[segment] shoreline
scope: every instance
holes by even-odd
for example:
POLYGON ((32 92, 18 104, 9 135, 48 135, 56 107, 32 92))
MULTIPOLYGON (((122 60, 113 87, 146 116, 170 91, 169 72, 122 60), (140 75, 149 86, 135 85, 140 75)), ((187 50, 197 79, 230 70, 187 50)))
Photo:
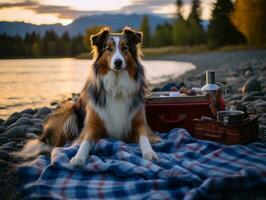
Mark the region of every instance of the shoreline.
MULTIPOLYGON (((156 60, 167 60, 189 62, 193 63, 196 67, 196 69, 189 71, 175 79, 167 81, 154 86, 160 87, 167 82, 185 83, 188 87, 205 85, 205 70, 214 69, 216 72, 216 78, 217 82, 221 82, 226 84, 228 89, 228 93, 224 95, 225 100, 229 106, 235 106, 240 105, 245 106, 248 111, 255 113, 259 116, 259 138, 266 143, 266 50, 254 50, 248 51, 225 52, 217 52, 194 54, 189 54, 162 56, 156 60), (249 81, 249 85, 246 88, 245 92, 241 92, 242 86, 249 81)), ((13 165, 19 164, 21 161, 13 158, 10 153, 20 149, 24 144, 26 139, 37 138, 42 132, 45 121, 49 115, 53 110, 51 103, 50 106, 37 109, 28 108, 20 112, 16 112, 9 116, 6 120, 0 119, 0 187, 0 199, 18 199, 20 195, 16 187, 18 183, 18 177, 11 170, 13 165)), ((73 94, 71 99, 76 98, 76 94, 73 94)))

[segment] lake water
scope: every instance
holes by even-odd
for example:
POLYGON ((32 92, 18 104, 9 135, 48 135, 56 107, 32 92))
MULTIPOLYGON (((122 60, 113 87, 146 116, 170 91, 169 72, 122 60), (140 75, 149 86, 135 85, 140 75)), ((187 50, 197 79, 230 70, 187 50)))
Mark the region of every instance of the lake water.
MULTIPOLYGON (((88 66, 89 67, 93 61, 89 60, 80 60, 68 58, 63 58, 61 59, 24 59, 4 60, 0 60, 0 118, 7 118, 12 113, 16 111, 20 111, 26 108, 33 108, 45 106, 49 106, 52 101, 60 101, 65 98, 70 97, 72 93, 76 93, 80 92, 86 79, 88 66)), ((189 70, 195 68, 194 64, 182 62, 155 60, 157 61, 143 61, 146 71, 146 75, 149 83, 153 84, 165 81, 170 78, 174 78, 179 76, 189 70)))

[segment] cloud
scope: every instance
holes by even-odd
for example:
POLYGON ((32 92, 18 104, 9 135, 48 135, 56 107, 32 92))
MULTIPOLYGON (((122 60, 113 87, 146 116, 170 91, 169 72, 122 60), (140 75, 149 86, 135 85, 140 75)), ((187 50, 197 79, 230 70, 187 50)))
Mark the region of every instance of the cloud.
MULTIPOLYGON (((131 0, 133 4, 123 7, 119 10, 113 11, 114 10, 106 11, 90 11, 74 9, 69 6, 61 5, 51 5, 41 4, 38 0, 34 1, 29 0, 25 0, 21 2, 9 3, 0 3, 0 9, 17 7, 34 11, 35 13, 42 14, 52 14, 56 15, 59 19, 74 19, 78 17, 86 15, 90 15, 106 13, 117 13, 121 12, 126 13, 137 13, 141 14, 145 13, 158 13, 163 14, 168 9, 162 9, 170 6, 174 7, 176 0, 131 0)), ((167 15, 173 15, 176 9, 172 9, 171 13, 165 13, 167 15)), ((189 3, 191 0, 184 0, 185 4, 189 3)))

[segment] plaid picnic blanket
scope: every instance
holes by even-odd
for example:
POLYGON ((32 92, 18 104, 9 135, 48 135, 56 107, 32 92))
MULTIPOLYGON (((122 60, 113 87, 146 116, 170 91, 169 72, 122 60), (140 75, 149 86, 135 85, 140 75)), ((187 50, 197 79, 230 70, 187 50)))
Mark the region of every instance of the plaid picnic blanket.
POLYGON ((141 153, 137 144, 127 144, 121 141, 110 139, 102 139, 95 146, 87 160, 87 164, 84 168, 74 169, 69 163, 70 159, 77 152, 78 146, 77 144, 67 147, 54 149, 50 157, 42 155, 29 164, 20 167, 19 172, 23 176, 22 192, 25 199, 131 199, 135 200, 142 199, 205 199, 216 198, 221 194, 227 192, 234 192, 249 191, 258 188, 266 188, 266 145, 259 142, 255 142, 246 146, 240 145, 236 145, 228 146, 217 143, 195 139, 185 129, 174 129, 167 133, 155 133, 162 137, 163 141, 152 146, 160 158, 156 161, 148 161, 142 158, 141 153))

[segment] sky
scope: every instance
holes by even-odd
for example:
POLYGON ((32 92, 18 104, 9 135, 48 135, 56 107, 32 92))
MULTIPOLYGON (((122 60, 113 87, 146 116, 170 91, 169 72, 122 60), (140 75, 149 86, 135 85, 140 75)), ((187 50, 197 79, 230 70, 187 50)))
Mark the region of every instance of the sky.
MULTIPOLYGON (((166 17, 170 17, 173 16, 176 10, 175 4, 176 0, 8 0, 0 0, 0 21, 22 21, 35 24, 48 24, 59 23, 66 25, 70 23, 75 19, 81 16, 108 13, 134 13, 145 14, 149 13, 162 15, 166 17)), ((215 0, 202 0, 202 19, 207 20, 210 18, 211 8, 215 0)), ((188 16, 190 9, 190 0, 185 0, 183 11, 184 16, 188 16)))

